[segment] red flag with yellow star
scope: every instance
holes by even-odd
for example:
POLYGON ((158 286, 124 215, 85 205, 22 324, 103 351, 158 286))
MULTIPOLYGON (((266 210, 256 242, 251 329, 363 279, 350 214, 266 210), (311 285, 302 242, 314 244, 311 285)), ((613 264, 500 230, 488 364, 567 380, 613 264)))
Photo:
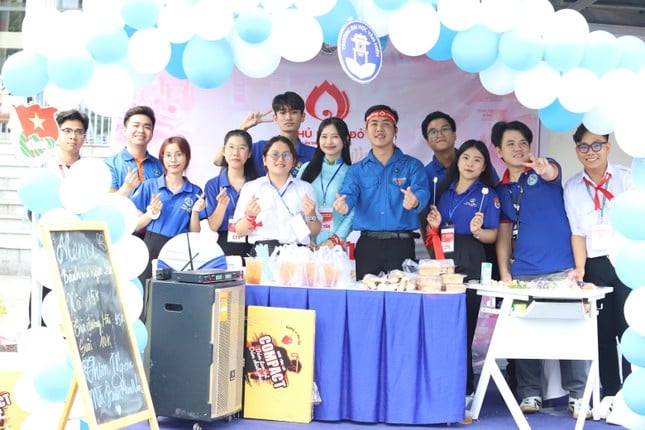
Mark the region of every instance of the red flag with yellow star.
POLYGON ((59 132, 57 124, 54 116, 57 111, 55 107, 48 107, 44 108, 37 104, 33 104, 28 106, 22 105, 14 106, 17 115, 22 128, 22 133, 19 133, 18 140, 18 145, 21 152, 24 156, 35 161, 47 155, 48 151, 54 148, 59 132))

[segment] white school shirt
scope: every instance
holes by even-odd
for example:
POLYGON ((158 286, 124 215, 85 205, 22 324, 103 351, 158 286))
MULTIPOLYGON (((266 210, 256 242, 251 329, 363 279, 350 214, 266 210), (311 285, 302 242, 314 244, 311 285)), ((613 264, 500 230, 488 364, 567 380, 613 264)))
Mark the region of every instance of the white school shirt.
MULTIPOLYGON (((303 180, 290 177, 281 189, 277 190, 270 181, 267 175, 246 183, 242 187, 233 218, 234 223, 245 217, 245 209, 254 195, 259 198, 258 202, 261 210, 256 219, 256 223, 262 223, 262 225, 249 232, 248 239, 249 243, 266 240, 277 240, 282 244, 292 243, 309 244, 309 236, 300 242, 291 226, 291 220, 295 215, 302 216, 302 206, 304 195, 309 196, 315 203, 316 195, 311 184, 303 180)), ((321 217, 318 208, 316 207, 316 216, 320 221, 321 217)))
MULTIPOLYGON (((596 210, 594 206, 594 188, 585 184, 584 177, 592 182, 588 175, 583 171, 577 173, 567 181, 564 187, 564 203, 572 234, 585 237, 586 243, 587 258, 593 258, 607 255, 607 251, 595 250, 591 248, 591 241, 592 227, 599 224, 610 225, 610 201, 605 199, 603 195, 599 194, 602 210, 596 210)), ((632 189, 631 170, 624 166, 608 163, 607 172, 612 175, 605 188, 615 196, 627 190, 632 189)))

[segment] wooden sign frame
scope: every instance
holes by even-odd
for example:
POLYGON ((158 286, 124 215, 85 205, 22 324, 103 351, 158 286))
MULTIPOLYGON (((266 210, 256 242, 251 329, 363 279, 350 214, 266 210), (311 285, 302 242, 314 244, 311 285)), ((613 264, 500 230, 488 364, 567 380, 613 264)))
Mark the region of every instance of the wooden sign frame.
POLYGON ((151 430, 159 429, 145 373, 134 334, 126 319, 118 277, 115 273, 109 237, 104 223, 88 221, 53 223, 41 225, 41 235, 47 256, 62 317, 62 327, 69 346, 74 372, 74 378, 68 394, 58 428, 63 430, 76 395, 80 393, 90 429, 110 430, 119 429, 138 422, 148 420, 151 430))

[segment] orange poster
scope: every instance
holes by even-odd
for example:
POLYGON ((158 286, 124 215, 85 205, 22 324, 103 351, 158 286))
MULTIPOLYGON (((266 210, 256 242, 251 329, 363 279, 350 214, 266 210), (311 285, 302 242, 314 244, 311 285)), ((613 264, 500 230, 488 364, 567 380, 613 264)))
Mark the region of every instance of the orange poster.
POLYGON ((315 311, 311 310, 249 306, 248 310, 246 339, 244 353, 245 360, 244 373, 245 384, 243 413, 245 418, 251 418, 304 423, 310 423, 313 413, 312 398, 314 366, 315 311))
POLYGON ((0 429, 20 429, 28 413, 18 406, 16 400, 16 383, 20 377, 24 375, 27 371, 20 364, 16 353, 6 352, 8 353, 0 353, 0 429))

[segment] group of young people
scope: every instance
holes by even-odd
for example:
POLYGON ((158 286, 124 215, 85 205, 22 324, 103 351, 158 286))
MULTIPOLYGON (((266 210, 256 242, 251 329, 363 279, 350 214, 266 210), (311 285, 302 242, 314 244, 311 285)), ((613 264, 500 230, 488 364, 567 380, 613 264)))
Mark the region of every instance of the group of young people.
MULTIPOLYGON (((493 261, 499 280, 526 280, 566 271, 576 280, 614 287, 614 293, 604 299, 598 321, 600 372, 606 411, 630 369, 625 360, 620 373, 616 341, 627 327, 622 308, 630 289, 620 282, 608 257, 609 200, 631 186, 630 170, 607 161, 611 146, 606 135, 596 135, 581 125, 573 136, 575 151, 584 169, 562 186, 562 169, 555 159, 534 156, 531 150, 533 135, 528 126, 520 121, 498 122, 491 129, 491 143, 507 167, 500 178, 493 167, 486 143, 470 138, 457 147, 457 124, 448 114, 437 111, 426 115, 420 129, 434 155, 426 167, 417 159, 405 154, 396 142, 399 114, 388 105, 373 105, 364 114, 366 135, 372 148, 364 159, 352 164, 350 157, 350 131, 344 120, 334 117, 324 119, 317 130, 316 147, 304 145, 297 136, 305 117, 304 99, 290 90, 273 98, 272 111, 248 114, 237 129, 228 131, 213 163, 222 167, 219 174, 208 181, 203 190, 184 175, 191 158, 190 144, 181 135, 165 138, 156 158, 147 151, 155 127, 155 112, 145 105, 132 108, 124 114, 125 149, 105 160, 112 173, 112 190, 132 199, 140 214, 137 226, 154 260, 165 242, 180 233, 200 231, 200 220, 207 219, 211 230, 218 232, 218 243, 226 255, 253 255, 255 246, 265 244, 270 250, 284 243, 316 247, 342 245, 351 231, 361 231, 354 250, 357 278, 401 268, 403 261, 416 258, 415 240, 422 231, 431 257, 442 255, 455 261, 457 272, 467 275, 465 280, 478 279, 482 262, 493 261), (264 122, 276 122, 281 132, 273 138, 253 143, 247 129, 264 122)), ((63 173, 79 156, 88 126, 87 116, 77 111, 59 112, 59 152, 52 165, 63 173)), ((525 414, 542 409, 538 360, 515 360, 516 391, 525 414)), ((576 418, 587 377, 586 362, 561 360, 562 386, 569 391, 569 409, 576 418)), ((481 297, 469 289, 466 296, 468 341, 467 396, 475 391, 471 348, 475 333, 481 297)), ((151 277, 150 265, 142 277, 151 277)))

